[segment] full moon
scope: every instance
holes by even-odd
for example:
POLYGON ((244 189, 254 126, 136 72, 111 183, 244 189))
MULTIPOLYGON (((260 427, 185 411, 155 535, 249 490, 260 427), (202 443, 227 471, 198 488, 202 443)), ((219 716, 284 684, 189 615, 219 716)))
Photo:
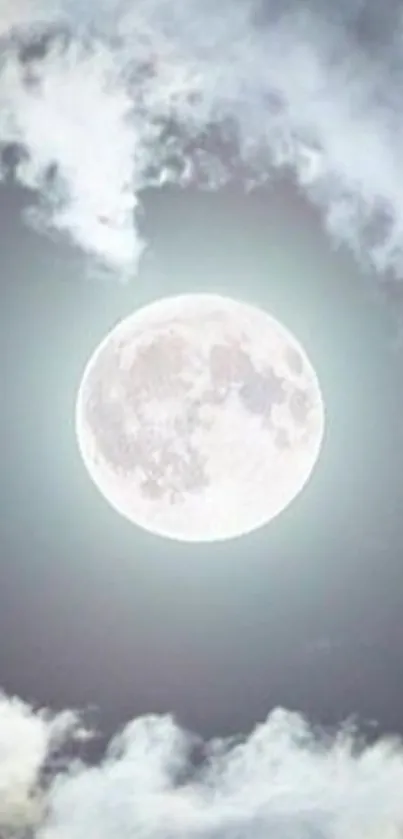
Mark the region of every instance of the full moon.
POLYGON ((84 371, 76 402, 76 427, 78 446, 90 477, 111 506, 135 524, 157 535, 188 542, 224 540, 244 535, 264 525, 286 508, 307 483, 319 454, 324 432, 324 405, 317 376, 303 348, 288 330, 268 313, 252 305, 215 294, 188 294, 161 299, 140 309, 119 323, 94 351, 84 371))

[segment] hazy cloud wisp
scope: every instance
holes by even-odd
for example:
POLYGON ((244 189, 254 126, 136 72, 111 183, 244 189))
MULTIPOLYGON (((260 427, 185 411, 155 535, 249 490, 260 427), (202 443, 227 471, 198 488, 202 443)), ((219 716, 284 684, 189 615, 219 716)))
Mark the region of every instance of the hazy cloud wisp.
MULTIPOLYGON (((20 182, 38 191, 41 200, 34 223, 67 233, 76 244, 106 266, 123 275, 134 272, 144 245, 135 226, 141 188, 171 180, 183 184, 197 177, 194 152, 198 137, 213 124, 232 125, 240 158, 259 170, 258 177, 269 177, 273 169, 289 165, 307 196, 322 208, 329 234, 349 244, 357 254, 380 271, 390 267, 398 276, 403 262, 403 202, 400 181, 402 166, 401 82, 403 70, 403 16, 391 3, 389 27, 386 8, 381 28, 373 0, 333 4, 314 1, 302 5, 295 0, 239 0, 238 4, 208 0, 139 0, 134 10, 125 0, 102 0, 94 11, 75 0, 61 0, 57 3, 3 0, 0 29, 3 50, 0 68, 0 141, 19 144, 26 152, 15 172, 20 182), (45 55, 21 59, 18 42, 53 30, 45 55), (193 153, 187 151, 191 137, 193 153)), ((204 163, 209 187, 219 186, 225 178, 225 162, 218 165, 211 150, 204 163)))

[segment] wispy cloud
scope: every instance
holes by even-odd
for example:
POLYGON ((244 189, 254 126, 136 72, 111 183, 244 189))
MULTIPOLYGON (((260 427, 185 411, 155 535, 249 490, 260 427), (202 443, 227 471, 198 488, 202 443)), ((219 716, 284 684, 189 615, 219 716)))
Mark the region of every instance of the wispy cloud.
MULTIPOLYGON (((241 0, 238 4, 205 0, 138 0, 134 7, 125 0, 101 0, 96 6, 71 0, 56 3, 3 0, 0 33, 4 35, 0 77, 0 139, 21 144, 27 153, 16 173, 21 183, 37 190, 42 199, 39 213, 43 226, 63 232, 92 257, 120 273, 134 273, 143 245, 136 226, 141 188, 171 180, 182 184, 197 177, 200 155, 194 152, 213 124, 230 131, 237 155, 254 169, 259 180, 280 167, 290 166, 307 197, 321 207, 329 235, 348 244, 358 256, 381 272, 388 268, 399 276, 403 268, 402 132, 403 14, 392 1, 383 7, 382 17, 374 0, 351 0, 339 3, 289 0, 241 0), (22 60, 17 47, 19 32, 26 42, 31 28, 56 31, 43 56, 22 60), (6 38, 12 25, 14 36, 6 38)), ((210 187, 220 186, 226 176, 224 160, 217 165, 212 148, 204 157, 204 175, 210 187)))
POLYGON ((290 839, 325 837, 332 839, 398 839, 403 828, 403 743, 383 741, 365 749, 347 730, 333 737, 313 733, 300 716, 277 710, 247 737, 203 742, 179 728, 170 717, 147 716, 131 722, 110 744, 103 758, 96 766, 65 758, 62 768, 49 773, 55 749, 61 755, 72 737, 85 736, 71 713, 52 717, 48 712, 36 713, 25 704, 2 696, 0 703, 0 834, 8 839, 26 836, 27 828, 36 839, 103 839, 133 837, 140 839, 172 839, 179 836, 198 839, 267 839, 267 835, 290 839), (42 782, 45 762, 48 766, 46 783, 42 782))

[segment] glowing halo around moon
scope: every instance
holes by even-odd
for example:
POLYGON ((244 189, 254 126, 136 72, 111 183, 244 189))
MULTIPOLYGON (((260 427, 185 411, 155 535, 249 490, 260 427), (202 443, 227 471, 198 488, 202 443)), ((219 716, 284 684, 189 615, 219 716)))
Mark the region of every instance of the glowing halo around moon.
POLYGON ((303 349, 290 332, 266 312, 249 304, 213 294, 188 294, 161 299, 140 309, 118 324, 96 348, 84 371, 76 402, 76 428, 79 450, 91 478, 112 507, 135 524, 155 534, 182 541, 214 541, 237 537, 263 526, 287 507, 307 483, 319 454, 324 434, 324 405, 316 373, 303 349))

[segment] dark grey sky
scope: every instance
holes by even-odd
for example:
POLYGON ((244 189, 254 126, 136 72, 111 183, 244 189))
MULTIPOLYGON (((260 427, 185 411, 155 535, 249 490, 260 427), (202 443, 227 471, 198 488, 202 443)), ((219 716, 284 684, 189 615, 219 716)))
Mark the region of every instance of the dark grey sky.
POLYGON ((1 333, 3 337, 3 457, 0 583, 0 682, 6 692, 55 708, 97 705, 105 732, 140 713, 173 711, 182 723, 208 736, 248 730, 278 705, 306 713, 312 721, 333 724, 355 715, 361 722, 376 721, 380 731, 403 731, 402 691, 403 525, 402 356, 394 347, 394 317, 372 291, 372 279, 360 273, 351 257, 330 245, 316 216, 286 180, 247 194, 232 187, 213 194, 171 189, 144 195, 143 229, 151 246, 136 278, 127 285, 85 279, 85 261, 62 243, 43 238, 23 227, 19 213, 28 197, 9 185, 0 191, 1 297, 1 333), (140 304, 165 293, 216 290, 266 307, 297 335, 305 346, 319 374, 327 406, 327 434, 322 456, 310 485, 282 516, 254 535, 219 545, 189 546, 166 542, 137 530, 108 507, 89 480, 76 449, 73 424, 75 394, 84 365, 97 342, 116 321, 140 304))

